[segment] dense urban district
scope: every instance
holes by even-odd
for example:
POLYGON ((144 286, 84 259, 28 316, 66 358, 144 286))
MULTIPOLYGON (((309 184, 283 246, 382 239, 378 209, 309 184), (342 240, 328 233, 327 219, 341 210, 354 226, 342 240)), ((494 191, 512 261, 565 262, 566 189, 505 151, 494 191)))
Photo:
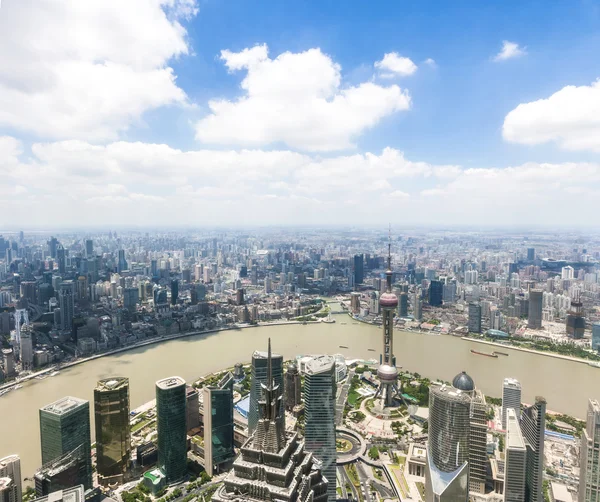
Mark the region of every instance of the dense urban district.
MULTIPOLYGON (((397 367, 393 330, 471 338, 482 342, 472 357, 495 359, 509 357, 508 350, 529 350, 582 361, 600 368, 600 239, 576 234, 481 232, 307 229, 297 230, 151 232, 57 233, 4 233, 0 240, 0 332, 2 348, 0 397, 28 385, 43 385, 67 367, 136 347, 193 334, 284 323, 364 322, 380 326, 381 342, 368 360, 314 350, 286 361, 270 343, 230 368, 189 381, 168 374, 155 383, 155 400, 131 410, 128 376, 113 375, 97 382, 93 402, 68 395, 38 410, 42 464, 35 473, 22 473, 19 452, 4 452, 0 436, 0 502, 114 500, 125 502, 255 501, 316 502, 339 499, 372 502, 383 500, 420 501, 600 501, 600 403, 590 395, 586 421, 549 411, 544 396, 524 404, 521 383, 510 374, 497 384, 500 397, 486 396, 467 372, 460 372, 450 381, 433 380, 397 367)), ((4 410, 18 423, 20 410, 4 410)))

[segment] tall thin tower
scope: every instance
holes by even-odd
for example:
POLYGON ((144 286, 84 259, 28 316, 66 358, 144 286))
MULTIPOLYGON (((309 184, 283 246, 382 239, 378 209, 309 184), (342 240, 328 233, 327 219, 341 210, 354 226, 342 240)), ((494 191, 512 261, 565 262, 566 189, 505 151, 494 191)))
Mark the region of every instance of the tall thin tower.
POLYGON ((388 246, 388 267, 386 273, 386 292, 380 296, 380 304, 383 320, 383 352, 377 374, 380 381, 380 385, 376 393, 375 397, 380 396, 383 398, 385 407, 393 405, 393 394, 397 389, 397 385, 398 371, 395 364, 395 359, 393 353, 393 328, 394 314, 398 305, 398 298, 392 291, 392 277, 393 273, 391 267, 391 234, 390 234, 388 246))

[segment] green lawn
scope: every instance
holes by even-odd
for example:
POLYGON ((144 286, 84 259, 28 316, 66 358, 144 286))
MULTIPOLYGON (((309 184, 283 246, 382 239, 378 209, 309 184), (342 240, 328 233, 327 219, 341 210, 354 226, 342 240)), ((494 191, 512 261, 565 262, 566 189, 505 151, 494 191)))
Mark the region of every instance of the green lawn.
POLYGON ((140 430, 147 425, 153 421, 154 420, 148 419, 144 419, 142 420, 133 426, 132 425, 131 432, 133 432, 134 433, 140 430))
POLYGON ((354 390, 350 390, 348 394, 348 399, 347 397, 348 405, 349 403, 352 407, 356 407, 357 403, 357 401, 361 396, 358 392, 354 390))

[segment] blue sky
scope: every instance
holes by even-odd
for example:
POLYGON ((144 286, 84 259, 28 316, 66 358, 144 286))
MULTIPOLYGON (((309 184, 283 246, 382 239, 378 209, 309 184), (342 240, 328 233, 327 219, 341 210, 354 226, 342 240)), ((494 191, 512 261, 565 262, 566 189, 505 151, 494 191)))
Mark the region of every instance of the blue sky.
MULTIPOLYGON (((564 155, 558 148, 507 146, 502 140, 501 130, 505 115, 518 104, 547 96, 567 85, 588 85, 600 76, 600 58, 594 56, 600 48, 600 2, 585 1, 529 2, 461 2, 454 5, 445 1, 427 2, 284 2, 208 1, 200 4, 200 13, 187 27, 196 57, 184 57, 174 64, 179 83, 196 102, 202 103, 214 96, 237 97, 242 75, 229 75, 217 56, 223 48, 235 51, 266 42, 273 56, 285 51, 300 52, 317 46, 340 64, 346 84, 371 78, 373 61, 379 60, 384 53, 395 51, 418 63, 432 57, 437 63, 437 69, 426 68, 404 82, 413 95, 414 107, 409 113, 392 116, 358 140, 359 148, 376 151, 391 145, 401 149, 410 156, 436 163, 454 163, 493 166, 534 161, 574 160, 574 154, 564 155), (527 48, 528 56, 497 63, 491 58, 500 51, 502 40, 513 40, 527 48)), ((193 133, 183 125, 181 135, 174 133, 168 143, 185 148, 194 148, 193 133)), ((579 158, 592 160, 598 156, 581 153, 579 158)), ((168 134, 168 126, 161 134, 168 134)))
MULTIPOLYGON (((400 215, 410 206, 417 223, 458 223, 472 217, 477 224, 568 224, 563 204, 574 206, 583 214, 582 224, 593 225, 592 201, 600 192, 600 83, 600 1, 500 1, 309 2, 176 0, 95 1, 4 0, 0 9, 0 116, 0 157, 8 201, 20 207, 18 224, 109 224, 130 208, 181 207, 178 223, 192 224, 196 221, 184 208, 210 214, 216 224, 234 224, 251 204, 254 219, 269 223, 317 223, 327 214, 327 223, 372 223, 378 210, 400 215), (395 71, 383 63, 389 57, 411 69, 395 71), (506 42, 513 47, 500 59, 496 58, 506 42), (68 185, 72 196, 59 197, 68 185), (50 207, 52 211, 30 211, 38 207, 50 207), (448 211, 459 200, 462 208, 448 211), (242 188, 230 187, 234 178, 242 188), (89 211, 73 211, 82 204, 89 211)), ((144 217, 135 215, 131 223, 144 225, 144 217)))

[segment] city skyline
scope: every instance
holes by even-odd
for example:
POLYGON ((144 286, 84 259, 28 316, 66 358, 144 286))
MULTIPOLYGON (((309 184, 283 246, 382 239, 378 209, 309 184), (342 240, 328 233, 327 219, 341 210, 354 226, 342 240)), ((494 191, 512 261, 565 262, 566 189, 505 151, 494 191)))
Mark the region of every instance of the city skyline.
POLYGON ((356 3, 343 10, 313 2, 284 9, 273 1, 257 5, 193 0, 133 1, 124 9, 119 1, 91 2, 82 10, 65 1, 58 10, 44 3, 36 9, 28 1, 4 0, 0 14, 0 154, 3 165, 3 196, 15 211, 0 217, 0 226, 105 225, 126 220, 132 225, 145 224, 150 210, 155 223, 185 225, 197 224, 199 214, 209 212, 216 225, 345 223, 370 224, 379 212, 410 213, 414 224, 460 224, 462 219, 476 225, 573 225, 570 208, 578 212, 577 225, 594 226, 592 199, 600 190, 598 111, 600 104, 600 66, 588 57, 598 48, 596 25, 600 10, 596 1, 569 2, 544 9, 534 2, 499 7, 472 1, 458 7, 439 4, 387 5, 385 13, 356 3), (83 31, 67 29, 74 24, 87 27, 83 31))

